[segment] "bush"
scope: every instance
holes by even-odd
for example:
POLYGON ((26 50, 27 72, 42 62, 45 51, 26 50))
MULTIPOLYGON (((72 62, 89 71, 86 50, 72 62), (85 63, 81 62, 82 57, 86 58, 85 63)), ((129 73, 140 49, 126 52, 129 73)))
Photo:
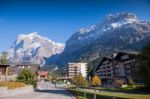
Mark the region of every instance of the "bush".
POLYGON ((121 88, 123 84, 123 81, 121 80, 115 80, 115 85, 117 88, 121 88))
POLYGON ((17 81, 20 82, 22 82, 26 84, 33 85, 34 85, 35 88, 36 84, 36 75, 34 73, 27 69, 23 69, 17 77, 17 81))
POLYGON ((128 86, 129 86, 133 87, 134 85, 134 83, 132 79, 129 79, 128 82, 128 86))

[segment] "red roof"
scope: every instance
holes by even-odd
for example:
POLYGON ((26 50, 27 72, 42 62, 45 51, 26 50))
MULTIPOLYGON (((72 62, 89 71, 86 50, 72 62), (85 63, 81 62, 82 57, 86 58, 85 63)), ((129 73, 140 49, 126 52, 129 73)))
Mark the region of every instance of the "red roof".
POLYGON ((48 72, 42 71, 38 71, 37 74, 41 76, 48 76, 48 72))

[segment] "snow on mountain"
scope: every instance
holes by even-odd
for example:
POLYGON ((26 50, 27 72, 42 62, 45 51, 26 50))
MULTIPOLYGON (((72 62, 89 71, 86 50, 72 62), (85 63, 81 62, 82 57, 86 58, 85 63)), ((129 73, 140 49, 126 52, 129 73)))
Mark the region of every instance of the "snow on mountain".
MULTIPOLYGON (((126 12, 122 13, 112 14, 106 15, 103 20, 103 21, 98 24, 94 25, 89 28, 83 28, 78 30, 80 31, 78 31, 72 35, 70 39, 68 40, 67 44, 69 44, 74 40, 83 41, 83 40, 87 41, 91 41, 92 39, 92 41, 100 37, 101 36, 113 31, 123 28, 128 28, 132 29, 131 28, 136 30, 137 31, 145 32, 149 32, 150 27, 149 27, 146 26, 149 26, 150 22, 145 21, 141 20, 139 20, 135 14, 131 13, 124 13, 126 12), (146 29, 143 27, 147 27, 146 29)), ((73 43, 75 43, 74 41, 73 43)))
POLYGON ((88 28, 82 28, 78 30, 80 32, 78 33, 84 34, 82 33, 87 33, 95 29, 96 27, 96 25, 93 25, 88 28))
POLYGON ((11 63, 20 63, 25 62, 35 64, 39 64, 41 65, 45 63, 44 57, 49 57, 55 54, 57 54, 61 53, 64 49, 64 44, 57 43, 45 37, 40 36, 37 32, 34 32, 27 35, 23 34, 21 34, 19 35, 16 40, 10 48, 8 52, 9 52, 9 59, 11 63))
POLYGON ((114 50, 132 50, 136 51, 140 50, 143 46, 150 42, 150 21, 147 21, 141 20, 135 15, 136 14, 123 12, 123 13, 110 14, 106 15, 102 21, 97 24, 92 26, 88 28, 84 28, 80 29, 77 31, 67 40, 65 48, 63 52, 58 56, 49 58, 49 63, 51 63, 55 60, 56 60, 54 63, 62 65, 66 65, 69 62, 71 62, 83 60, 88 61, 92 61, 109 53, 114 50))

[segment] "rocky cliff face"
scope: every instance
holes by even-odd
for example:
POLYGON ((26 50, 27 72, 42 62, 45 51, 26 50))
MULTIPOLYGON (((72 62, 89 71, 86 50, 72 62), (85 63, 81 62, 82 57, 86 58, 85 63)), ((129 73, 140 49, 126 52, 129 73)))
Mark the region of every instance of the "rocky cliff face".
POLYGON ((64 45, 59 43, 57 43, 45 37, 40 36, 38 33, 34 32, 27 35, 21 34, 17 37, 17 39, 16 40, 10 48, 8 52, 9 52, 9 59, 11 63, 21 63, 26 62, 24 63, 40 64, 40 65, 45 64, 44 56, 45 57, 49 57, 55 54, 61 53, 64 49, 64 45))
POLYGON ((62 66, 68 63, 68 62, 83 61, 92 61, 98 58, 108 54, 112 51, 117 50, 128 50, 137 51, 139 50, 150 41, 150 23, 149 21, 145 21, 138 19, 136 15, 131 13, 118 13, 116 14, 110 14, 104 17, 103 21, 99 23, 88 28, 84 28, 80 29, 76 32, 67 40, 65 49, 64 50, 61 54, 52 56, 48 59, 47 60, 47 64, 53 63, 58 64, 61 66, 62 66))

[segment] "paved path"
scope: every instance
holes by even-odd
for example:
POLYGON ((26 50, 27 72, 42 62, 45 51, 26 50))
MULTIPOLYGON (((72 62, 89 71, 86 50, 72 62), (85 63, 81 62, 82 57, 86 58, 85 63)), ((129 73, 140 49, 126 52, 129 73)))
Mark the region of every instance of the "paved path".
POLYGON ((49 84, 48 88, 46 90, 42 89, 44 90, 39 90, 34 92, 23 94, 18 95, 14 96, 6 97, 0 97, 0 99, 75 99, 75 97, 73 96, 67 91, 65 89, 56 87, 55 89, 55 86, 53 84, 49 84))

